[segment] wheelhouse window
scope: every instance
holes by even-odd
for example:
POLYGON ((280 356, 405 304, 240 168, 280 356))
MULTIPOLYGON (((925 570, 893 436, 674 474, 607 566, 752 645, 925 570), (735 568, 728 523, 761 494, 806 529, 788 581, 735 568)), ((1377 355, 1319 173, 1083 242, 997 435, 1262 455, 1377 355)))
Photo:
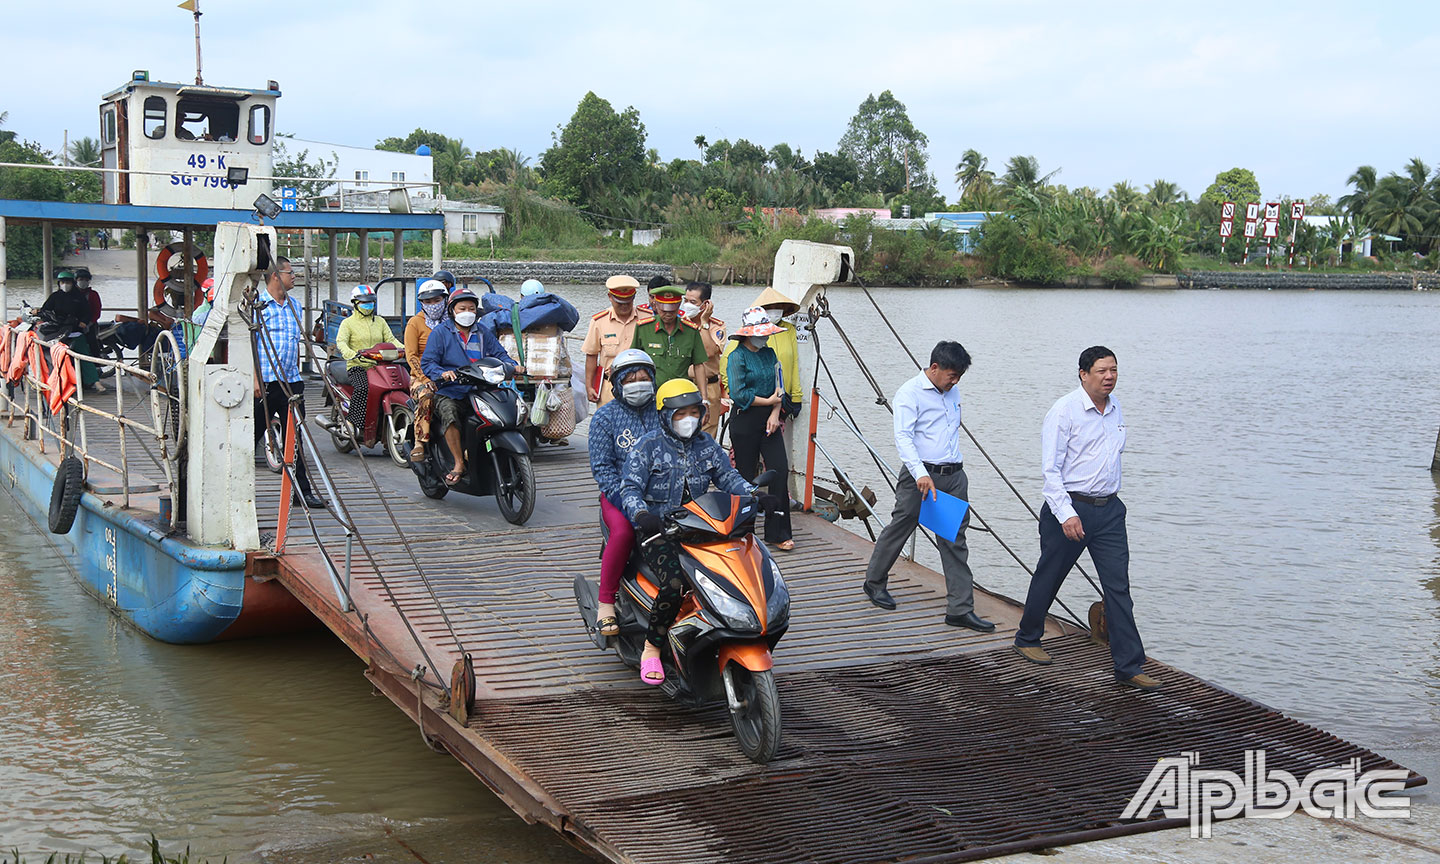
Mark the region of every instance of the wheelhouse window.
POLYGON ((145 136, 152 139, 165 138, 168 108, 165 98, 161 96, 150 96, 145 99, 143 107, 143 131, 145 136))
POLYGON ((248 137, 249 143, 256 145, 263 145, 269 140, 270 132, 270 106, 265 104, 252 105, 249 111, 249 118, 248 137))
POLYGON ((117 133, 117 123, 116 110, 112 107, 108 107, 102 113, 102 145, 111 145, 116 143, 117 133))
POLYGON ((237 141, 240 107, 234 102, 181 98, 177 106, 176 138, 180 140, 191 140, 233 142, 237 141))

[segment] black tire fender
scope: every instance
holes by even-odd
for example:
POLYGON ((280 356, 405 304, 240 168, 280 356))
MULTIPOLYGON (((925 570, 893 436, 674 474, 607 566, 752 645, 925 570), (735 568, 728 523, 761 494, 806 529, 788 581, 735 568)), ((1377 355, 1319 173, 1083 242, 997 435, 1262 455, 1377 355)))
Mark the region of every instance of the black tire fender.
POLYGON ((61 460, 55 475, 49 507, 48 526, 52 533, 61 535, 68 534, 72 528, 77 515, 84 487, 84 467, 81 460, 74 456, 68 456, 61 460))

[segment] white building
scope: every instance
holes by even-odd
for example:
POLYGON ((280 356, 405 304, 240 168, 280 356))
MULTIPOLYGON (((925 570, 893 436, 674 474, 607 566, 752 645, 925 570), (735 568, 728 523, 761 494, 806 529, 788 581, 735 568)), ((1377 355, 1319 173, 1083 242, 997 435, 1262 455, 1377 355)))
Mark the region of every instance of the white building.
POLYGON ((499 236, 503 227, 505 210, 501 207, 466 202, 452 201, 442 197, 439 202, 445 221, 445 242, 450 243, 475 243, 484 238, 499 236))
POLYGON ((426 197, 434 197, 433 159, 427 150, 423 155, 395 152, 306 140, 297 138, 279 138, 276 145, 284 145, 288 158, 295 158, 303 151, 308 153, 307 160, 311 162, 322 160, 336 162, 334 177, 336 185, 325 190, 326 194, 377 191, 404 186, 414 197, 424 193, 426 197))

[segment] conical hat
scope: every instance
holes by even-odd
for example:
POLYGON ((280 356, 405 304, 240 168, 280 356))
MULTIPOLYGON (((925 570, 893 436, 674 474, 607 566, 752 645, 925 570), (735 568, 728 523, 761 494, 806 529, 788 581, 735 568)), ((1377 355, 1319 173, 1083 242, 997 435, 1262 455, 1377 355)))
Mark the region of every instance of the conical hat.
POLYGON ((799 303, 791 299, 773 287, 769 287, 754 301, 753 306, 762 307, 780 306, 785 308, 785 315, 792 315, 799 311, 800 307, 799 303))

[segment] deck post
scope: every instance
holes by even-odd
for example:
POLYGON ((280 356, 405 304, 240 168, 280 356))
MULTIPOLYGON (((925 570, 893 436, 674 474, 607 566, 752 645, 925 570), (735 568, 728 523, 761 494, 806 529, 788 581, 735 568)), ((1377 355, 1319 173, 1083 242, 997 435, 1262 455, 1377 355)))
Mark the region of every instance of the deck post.
POLYGON ((338 236, 336 230, 328 230, 329 278, 329 299, 335 302, 338 298, 338 236))
POLYGON ((436 272, 443 268, 443 231, 439 229, 432 230, 432 264, 431 273, 436 272))
POLYGON ((402 230, 396 230, 394 233, 395 246, 394 251, 394 276, 403 278, 404 268, 404 242, 402 230))
POLYGON ((9 320, 8 289, 6 278, 7 265, 6 244, 6 218, 0 215, 0 321, 9 320))
POLYGON ((184 280, 184 312, 187 320, 194 311, 194 294, 192 286, 194 282, 193 261, 194 256, 193 237, 193 230, 187 227, 182 230, 182 238, 184 253, 184 268, 183 272, 184 280))
POLYGON ((370 259, 368 242, 369 238, 369 231, 364 229, 358 230, 359 247, 360 282, 365 284, 369 284, 368 268, 370 259))
POLYGON ((142 321, 147 321, 148 317, 146 313, 151 304, 147 301, 147 292, 148 262, 147 258, 148 234, 144 227, 137 226, 134 230, 135 236, 137 260, 136 264, 137 280, 137 317, 142 321))
POLYGON ((47 221, 42 223, 42 245, 43 253, 42 266, 43 270, 42 281, 44 297, 48 299, 53 292, 54 282, 53 227, 51 222, 47 221))

